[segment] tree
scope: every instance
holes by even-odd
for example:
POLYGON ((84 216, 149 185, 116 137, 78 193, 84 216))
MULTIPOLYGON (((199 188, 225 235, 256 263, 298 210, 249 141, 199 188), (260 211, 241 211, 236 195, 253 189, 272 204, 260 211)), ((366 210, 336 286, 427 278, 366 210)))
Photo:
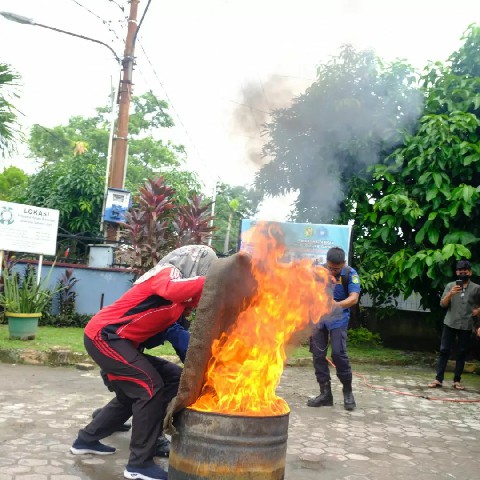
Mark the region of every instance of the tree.
MULTIPOLYGON (((39 125, 33 127, 29 142, 31 155, 41 160, 41 167, 38 173, 30 178, 24 191, 14 195, 14 200, 21 202, 60 210, 60 227, 71 233, 79 233, 95 236, 99 234, 105 184, 109 131, 107 108, 98 108, 96 117, 87 118, 76 116, 70 118, 67 125, 47 129, 39 125)), ((162 172, 167 184, 175 188, 177 200, 181 205, 187 203, 193 192, 199 191, 201 187, 195 173, 184 170, 185 153, 183 147, 155 139, 155 129, 173 126, 172 120, 165 111, 168 104, 157 99, 150 93, 132 99, 133 106, 130 121, 129 161, 127 169, 126 187, 135 195, 140 187, 148 177, 159 176, 162 172)))
POLYGON ((15 195, 19 194, 15 192, 21 192, 27 183, 28 176, 24 171, 16 167, 11 166, 4 169, 0 176, 0 200, 8 201, 12 201, 15 195))
POLYGON ((31 176, 24 190, 15 195, 14 200, 21 203, 25 203, 41 207, 58 209, 60 213, 59 227, 71 233, 82 233, 86 235, 97 236, 100 230, 100 223, 104 194, 105 159, 100 160, 88 152, 81 153, 77 148, 76 153, 71 153, 70 157, 54 162, 45 165, 38 173, 31 176))
POLYGON ((399 61, 386 65, 370 51, 356 51, 349 45, 343 47, 339 55, 318 67, 317 80, 287 108, 274 111, 271 122, 266 126, 267 141, 263 153, 270 161, 258 172, 255 184, 262 192, 275 196, 298 191, 293 218, 300 222, 316 222, 331 223, 344 208, 350 178, 364 174, 366 166, 374 163, 400 141, 399 129, 410 127, 418 116, 421 105, 421 98, 415 86, 416 78, 411 66, 399 61))
MULTIPOLYGON (((135 194, 146 179, 153 176, 163 175, 179 188, 179 193, 185 195, 188 190, 199 189, 200 186, 196 175, 191 172, 186 172, 181 168, 185 161, 184 146, 164 142, 158 138, 158 130, 173 126, 173 121, 166 111, 168 107, 167 103, 156 98, 150 91, 140 96, 132 98, 132 110, 129 121, 129 146, 125 188, 135 194)), ((42 166, 69 159, 73 148, 81 141, 90 154, 106 164, 108 148, 110 124, 110 107, 97 108, 97 115, 89 118, 77 116, 71 117, 65 127, 61 125, 48 129, 40 125, 35 125, 32 129, 29 141, 31 156, 41 161, 42 166)))
POLYGON ((0 63, 0 153, 12 152, 14 145, 14 139, 17 131, 16 126, 16 121, 17 117, 15 108, 10 99, 16 99, 18 96, 15 90, 17 80, 21 77, 14 73, 10 66, 6 64, 0 63))
POLYGON ((225 253, 236 250, 240 228, 240 223, 242 218, 251 218, 257 213, 259 204, 263 198, 262 194, 257 190, 253 188, 247 188, 240 186, 231 186, 220 182, 217 186, 217 193, 215 201, 215 213, 214 224, 216 229, 213 235, 212 245, 216 251, 225 253))
POLYGON ((449 66, 438 63, 429 66, 422 78, 426 101, 425 110, 414 133, 405 136, 403 144, 390 155, 384 165, 376 165, 373 171, 374 182, 369 186, 362 185, 359 189, 364 195, 361 220, 362 234, 357 236, 355 252, 364 286, 381 303, 391 295, 404 294, 406 298, 413 292, 421 293, 423 306, 434 310, 438 309, 439 295, 445 283, 451 279, 454 261, 463 257, 473 259, 474 274, 480 274, 480 73, 477 68, 480 62, 480 27, 471 26, 465 34, 463 46, 451 56, 449 66))

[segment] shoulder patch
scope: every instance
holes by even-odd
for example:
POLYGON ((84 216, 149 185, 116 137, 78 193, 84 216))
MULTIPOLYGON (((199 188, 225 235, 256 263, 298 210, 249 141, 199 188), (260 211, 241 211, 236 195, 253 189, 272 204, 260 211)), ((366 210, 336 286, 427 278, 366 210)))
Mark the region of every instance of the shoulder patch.
POLYGON ((361 283, 360 282, 358 274, 354 274, 353 276, 352 274, 351 280, 352 278, 352 283, 357 284, 361 283))

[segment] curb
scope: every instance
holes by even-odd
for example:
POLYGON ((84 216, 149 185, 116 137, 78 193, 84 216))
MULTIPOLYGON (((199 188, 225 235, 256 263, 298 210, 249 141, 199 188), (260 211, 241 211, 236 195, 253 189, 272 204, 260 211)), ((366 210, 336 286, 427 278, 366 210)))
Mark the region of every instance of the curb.
POLYGON ((84 363, 94 365, 87 353, 73 352, 64 348, 52 348, 46 351, 42 351, 31 349, 0 349, 0 362, 4 363, 34 365, 61 366, 66 366, 84 363))
MULTIPOLYGON (((42 351, 31 349, 0 349, 0 363, 32 365, 39 365, 55 367, 68 366, 74 366, 81 370, 91 370, 98 367, 87 353, 76 352, 60 347, 56 348, 54 347, 46 351, 42 351)), ((175 356, 166 355, 162 357, 176 364, 181 364, 180 360, 175 356)))
MULTIPOLYGON (((31 349, 0 349, 0 363, 32 365, 41 365, 54 367, 69 366, 73 366, 81 370, 90 370, 98 368, 87 353, 73 352, 63 347, 53 347, 46 351, 42 351, 31 349)), ((408 359, 404 361, 384 361, 379 358, 374 361, 368 361, 356 360, 355 363, 360 364, 368 364, 396 366, 404 366, 419 365, 418 360, 408 359)), ((286 365, 292 367, 313 367, 313 362, 312 357, 305 358, 291 358, 287 360, 286 365)), ((466 362, 464 372, 467 373, 480 374, 480 362, 466 362)), ((178 365, 183 365, 177 356, 165 355, 164 358, 178 365)), ((447 371, 454 371, 455 361, 449 360, 447 367, 447 371)), ((436 364, 431 364, 427 362, 426 366, 434 368, 436 364)))

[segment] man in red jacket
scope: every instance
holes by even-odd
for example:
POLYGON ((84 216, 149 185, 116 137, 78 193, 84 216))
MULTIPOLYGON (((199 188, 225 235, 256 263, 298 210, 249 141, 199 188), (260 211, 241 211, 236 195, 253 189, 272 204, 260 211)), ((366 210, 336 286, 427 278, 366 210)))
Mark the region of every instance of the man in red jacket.
POLYGON ((130 479, 157 480, 167 479, 167 473, 153 462, 156 441, 160 433, 167 406, 178 390, 181 368, 171 362, 144 354, 139 349, 140 345, 155 334, 164 331, 178 319, 185 310, 196 307, 200 298, 207 271, 216 258, 214 251, 207 246, 191 245, 174 250, 135 282, 133 287, 114 303, 104 308, 90 320, 85 329, 84 343, 88 353, 107 375, 116 395, 87 426, 81 429, 70 450, 75 455, 90 453, 104 455, 115 453, 115 448, 102 444, 100 440, 112 434, 132 415, 132 434, 130 444, 130 457, 124 471, 124 477, 130 479))

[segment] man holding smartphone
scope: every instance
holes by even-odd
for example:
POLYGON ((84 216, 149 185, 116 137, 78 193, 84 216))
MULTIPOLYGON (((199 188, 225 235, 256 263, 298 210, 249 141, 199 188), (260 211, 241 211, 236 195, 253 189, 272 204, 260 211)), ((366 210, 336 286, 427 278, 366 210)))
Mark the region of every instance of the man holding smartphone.
POLYGON ((427 386, 431 388, 439 388, 443 386, 444 374, 454 342, 457 340, 457 354, 452 387, 459 390, 465 390, 460 382, 464 367, 469 343, 473 327, 473 316, 477 313, 480 302, 480 286, 471 281, 472 269, 470 262, 466 260, 461 260, 456 262, 456 280, 447 284, 440 301, 441 307, 447 310, 444 321, 439 356, 436 373, 436 379, 427 386))

